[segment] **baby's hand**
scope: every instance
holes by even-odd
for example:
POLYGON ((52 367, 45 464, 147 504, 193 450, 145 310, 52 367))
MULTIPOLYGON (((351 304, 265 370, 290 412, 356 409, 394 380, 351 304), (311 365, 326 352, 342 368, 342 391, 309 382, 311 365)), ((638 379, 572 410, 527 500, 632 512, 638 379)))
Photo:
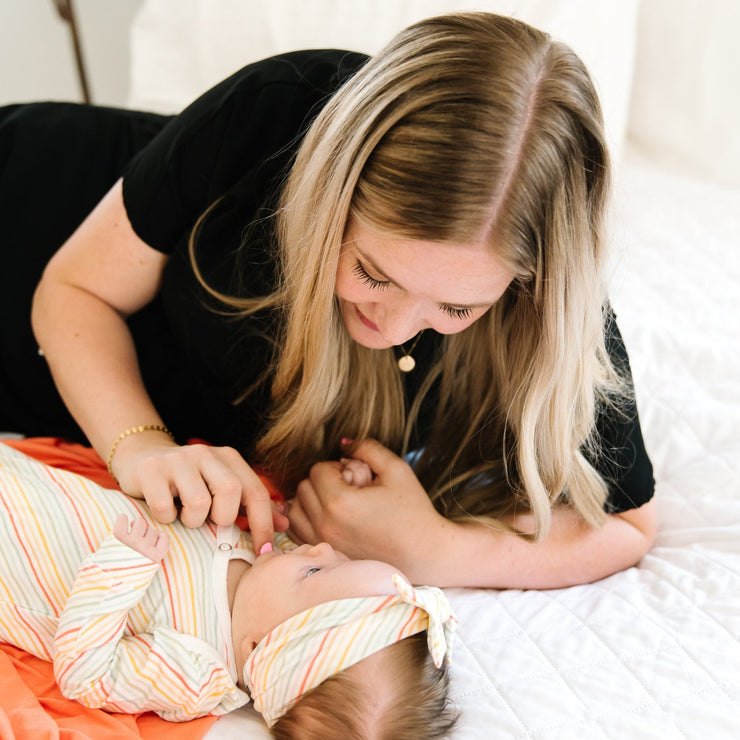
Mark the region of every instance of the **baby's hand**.
POLYGON ((360 487, 364 487, 370 485, 373 480, 373 474, 371 469, 367 463, 358 459, 350 458, 342 458, 340 461, 343 466, 341 474, 346 483, 360 487))
POLYGON ((160 562, 169 549, 169 537, 166 533, 162 532, 151 526, 142 518, 135 519, 129 528, 129 517, 125 514, 120 514, 113 527, 113 534, 118 540, 132 549, 156 563, 160 562))

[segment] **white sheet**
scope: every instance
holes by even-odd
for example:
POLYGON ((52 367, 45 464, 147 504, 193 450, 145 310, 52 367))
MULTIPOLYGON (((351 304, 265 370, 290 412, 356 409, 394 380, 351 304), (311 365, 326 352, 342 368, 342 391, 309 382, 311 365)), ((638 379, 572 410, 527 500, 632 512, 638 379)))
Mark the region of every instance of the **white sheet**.
MULTIPOLYGON (((631 357, 644 433, 655 468, 660 522, 657 544, 639 566, 591 585, 545 592, 448 590, 462 623, 452 667, 452 695, 463 716, 454 740, 537 738, 542 740, 710 738, 720 740, 740 737, 740 325, 740 263, 739 252, 740 192, 666 173, 633 156, 620 170, 614 233, 622 258, 614 274, 612 299, 631 357)), ((263 739, 270 735, 250 709, 220 719, 207 736, 209 740, 263 739)))

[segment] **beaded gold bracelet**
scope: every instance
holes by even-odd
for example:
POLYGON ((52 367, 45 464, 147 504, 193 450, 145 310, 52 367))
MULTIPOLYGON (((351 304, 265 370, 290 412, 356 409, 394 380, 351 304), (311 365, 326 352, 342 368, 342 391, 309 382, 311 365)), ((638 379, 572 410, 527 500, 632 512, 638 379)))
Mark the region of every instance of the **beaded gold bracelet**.
POLYGON ((158 431, 167 434, 170 438, 174 440, 174 436, 167 427, 160 425, 140 425, 124 430, 114 441, 110 450, 106 463, 109 474, 115 479, 117 479, 112 470, 112 461, 118 446, 123 439, 134 434, 147 431, 158 431))

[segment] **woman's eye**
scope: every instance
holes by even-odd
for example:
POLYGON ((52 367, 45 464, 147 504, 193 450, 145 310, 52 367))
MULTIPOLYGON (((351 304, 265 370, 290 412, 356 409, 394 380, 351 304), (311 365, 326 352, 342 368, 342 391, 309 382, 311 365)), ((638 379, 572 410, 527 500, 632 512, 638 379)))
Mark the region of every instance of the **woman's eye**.
MULTIPOLYGON (((376 279, 369 274, 364 267, 361 262, 357 261, 353 269, 353 273, 358 281, 374 289, 382 290, 388 288, 389 282, 376 279)), ((471 308, 458 308, 447 305, 441 305, 441 310, 453 319, 461 320, 465 320, 470 318, 473 312, 471 308)))
POLYGON ((450 306, 441 306, 442 310, 446 313, 452 318, 462 320, 470 318, 472 314, 472 308, 457 308, 450 306))
POLYGON ((310 567, 306 572, 304 576, 306 578, 321 570, 321 568, 317 566, 313 566, 315 567, 310 567))
POLYGON ((389 283, 385 281, 378 280, 369 275, 361 263, 358 261, 353 269, 353 273, 359 281, 375 289, 383 289, 388 287, 389 283))

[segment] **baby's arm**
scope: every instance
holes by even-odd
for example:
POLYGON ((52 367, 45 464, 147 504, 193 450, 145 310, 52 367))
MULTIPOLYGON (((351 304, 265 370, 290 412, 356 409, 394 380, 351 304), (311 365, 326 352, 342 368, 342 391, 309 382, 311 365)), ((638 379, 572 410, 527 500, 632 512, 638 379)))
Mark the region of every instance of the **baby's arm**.
POLYGON ((373 472, 367 463, 358 459, 352 458, 342 458, 340 461, 343 467, 341 473, 343 479, 350 485, 354 485, 358 487, 365 487, 370 485, 373 480, 373 472))
POLYGON ((247 702, 248 697, 234 685, 224 660, 211 646, 196 637, 180 634, 165 626, 150 627, 151 632, 131 634, 127 621, 130 611, 138 605, 160 567, 159 562, 168 549, 168 537, 138 518, 129 529, 128 517, 122 516, 116 521, 113 532, 81 565, 72 591, 62 613, 55 638, 56 652, 54 660, 55 677, 64 695, 86 706, 115 712, 134 713, 151 710, 168 720, 181 721, 210 713, 223 714, 247 702))
POLYGON ((136 518, 130 526, 127 514, 120 514, 113 527, 113 534, 120 542, 156 563, 160 562, 169 549, 169 536, 148 524, 143 518, 136 518))

